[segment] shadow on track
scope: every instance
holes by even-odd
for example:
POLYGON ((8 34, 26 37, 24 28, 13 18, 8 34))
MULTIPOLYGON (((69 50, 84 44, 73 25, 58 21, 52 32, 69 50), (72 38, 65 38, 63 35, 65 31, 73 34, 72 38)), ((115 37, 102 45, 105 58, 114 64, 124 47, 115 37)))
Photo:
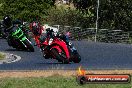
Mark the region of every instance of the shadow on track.
POLYGON ((29 51, 25 50, 13 49, 7 49, 4 51, 13 51, 24 52, 31 52, 29 51))
MULTIPOLYGON (((36 63, 39 65, 57 65, 62 64, 64 63, 58 62, 48 62, 46 63, 36 63)), ((68 63, 71 64, 73 63, 68 63)), ((64 64, 67 65, 69 64, 64 64)))
POLYGON ((7 49, 4 51, 19 51, 21 50, 13 49, 7 49))

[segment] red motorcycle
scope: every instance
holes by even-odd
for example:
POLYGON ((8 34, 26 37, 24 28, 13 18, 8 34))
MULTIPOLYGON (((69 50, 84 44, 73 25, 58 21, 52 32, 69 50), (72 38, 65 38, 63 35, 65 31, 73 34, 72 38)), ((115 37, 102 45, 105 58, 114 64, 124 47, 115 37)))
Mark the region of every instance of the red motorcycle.
POLYGON ((48 29, 46 30, 47 32, 47 37, 43 40, 45 41, 40 41, 40 47, 42 51, 43 55, 45 59, 52 58, 58 60, 58 62, 66 63, 67 64, 73 61, 75 63, 79 63, 81 60, 81 58, 79 54, 77 53, 79 52, 72 52, 72 51, 68 45, 63 40, 57 36, 55 36, 53 30, 48 29))

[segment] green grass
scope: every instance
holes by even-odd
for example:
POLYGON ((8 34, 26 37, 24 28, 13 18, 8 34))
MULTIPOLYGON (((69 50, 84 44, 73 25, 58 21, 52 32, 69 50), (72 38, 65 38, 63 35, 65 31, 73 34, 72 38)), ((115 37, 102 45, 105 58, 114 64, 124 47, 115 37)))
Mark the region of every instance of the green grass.
POLYGON ((4 54, 0 52, 0 60, 3 60, 5 58, 5 54, 4 54))
POLYGON ((80 85, 76 82, 76 78, 74 77, 69 77, 55 76, 51 76, 53 77, 49 77, 43 78, 44 77, 36 78, 1 78, 0 81, 0 88, 132 88, 132 83, 124 84, 90 84, 80 85))

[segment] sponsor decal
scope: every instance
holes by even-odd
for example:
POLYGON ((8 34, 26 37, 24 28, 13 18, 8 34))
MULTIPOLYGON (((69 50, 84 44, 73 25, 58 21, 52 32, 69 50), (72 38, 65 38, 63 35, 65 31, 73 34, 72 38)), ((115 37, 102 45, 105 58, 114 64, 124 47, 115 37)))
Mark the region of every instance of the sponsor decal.
POLYGON ((77 81, 79 84, 94 83, 130 83, 131 78, 129 74, 86 74, 86 71, 81 69, 81 65, 78 70, 77 81))

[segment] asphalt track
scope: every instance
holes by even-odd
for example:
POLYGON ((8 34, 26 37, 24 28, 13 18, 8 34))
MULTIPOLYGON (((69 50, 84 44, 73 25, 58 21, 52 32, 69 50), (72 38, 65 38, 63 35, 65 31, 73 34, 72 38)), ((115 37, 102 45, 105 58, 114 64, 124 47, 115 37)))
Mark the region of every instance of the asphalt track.
POLYGON ((11 47, 9 47, 5 39, 0 39, 0 51, 4 52, 13 53, 11 54, 16 54, 22 57, 22 58, 20 61, 8 64, 1 64, 0 66, 0 70, 40 70, 57 69, 63 69, 61 70, 67 69, 71 70, 72 69, 76 69, 80 66, 88 70, 88 69, 92 70, 90 69, 132 69, 132 45, 128 44, 121 44, 103 43, 99 43, 84 41, 72 41, 75 46, 80 54, 82 58, 82 60, 81 62, 77 64, 73 63, 69 64, 63 64, 59 63, 55 60, 51 59, 45 59, 43 58, 41 53, 39 49, 35 46, 34 45, 35 51, 36 52, 34 52, 17 51, 11 47))

